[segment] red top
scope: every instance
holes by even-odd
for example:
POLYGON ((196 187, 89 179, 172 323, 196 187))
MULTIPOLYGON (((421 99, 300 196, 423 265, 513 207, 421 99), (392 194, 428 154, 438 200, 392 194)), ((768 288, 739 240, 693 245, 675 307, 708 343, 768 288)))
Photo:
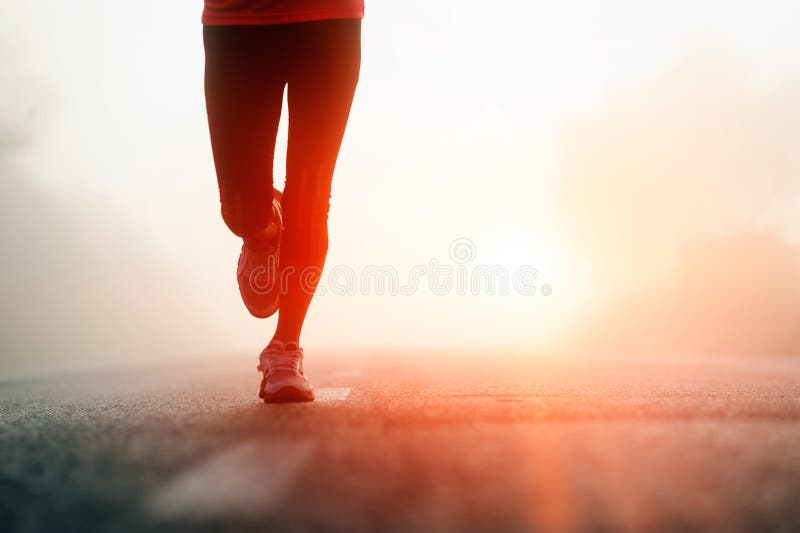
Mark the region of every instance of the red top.
POLYGON ((353 18, 363 18, 364 12, 364 0, 205 0, 202 22, 205 25, 261 25, 280 24, 330 19, 353 18))

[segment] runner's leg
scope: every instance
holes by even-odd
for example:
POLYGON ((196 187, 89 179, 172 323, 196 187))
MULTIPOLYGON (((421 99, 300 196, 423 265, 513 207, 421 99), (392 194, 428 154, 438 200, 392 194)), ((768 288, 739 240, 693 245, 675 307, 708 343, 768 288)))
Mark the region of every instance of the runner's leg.
POLYGON ((327 222, 333 173, 359 76, 361 53, 361 21, 357 19, 342 19, 295 24, 292 36, 292 49, 288 66, 288 88, 289 124, 286 184, 283 197, 284 225, 280 262, 282 290, 278 322, 275 338, 285 342, 298 342, 304 320, 325 260, 328 246, 327 222))
POLYGON ((286 81, 282 39, 286 30, 277 26, 205 26, 203 32, 205 51, 205 92, 211 141, 218 182, 223 219, 232 232, 244 238, 263 232, 270 224, 272 212, 273 178, 273 155, 286 81))

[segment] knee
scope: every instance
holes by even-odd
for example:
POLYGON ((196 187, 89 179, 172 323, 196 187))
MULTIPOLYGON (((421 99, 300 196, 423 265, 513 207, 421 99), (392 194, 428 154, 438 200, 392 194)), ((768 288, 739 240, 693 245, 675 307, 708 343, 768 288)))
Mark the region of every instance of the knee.
POLYGON ((271 204, 272 198, 268 191, 261 191, 257 195, 256 191, 221 191, 220 197, 222 218, 226 225, 236 236, 243 237, 254 234, 264 229, 270 224, 272 212, 271 204))
POLYGON ((292 254, 312 258, 326 254, 328 243, 327 223, 330 205, 331 187, 331 174, 323 168, 313 172, 307 170, 302 173, 288 176, 286 188, 283 195, 284 203, 284 222, 285 228, 284 243, 288 249, 292 250, 292 254))
POLYGON ((321 226, 326 227, 330 206, 332 173, 332 169, 321 167, 306 167, 294 175, 289 175, 284 193, 284 213, 287 225, 294 225, 311 229, 321 226))

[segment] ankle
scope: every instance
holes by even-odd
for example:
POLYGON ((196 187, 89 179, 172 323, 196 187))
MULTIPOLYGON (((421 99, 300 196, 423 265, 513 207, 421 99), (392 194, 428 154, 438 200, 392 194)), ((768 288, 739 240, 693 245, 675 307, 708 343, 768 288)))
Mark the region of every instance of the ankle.
POLYGON ((282 345, 291 344, 295 344, 300 347, 299 336, 282 336, 277 334, 273 336, 273 337, 269 344, 276 342, 282 345))

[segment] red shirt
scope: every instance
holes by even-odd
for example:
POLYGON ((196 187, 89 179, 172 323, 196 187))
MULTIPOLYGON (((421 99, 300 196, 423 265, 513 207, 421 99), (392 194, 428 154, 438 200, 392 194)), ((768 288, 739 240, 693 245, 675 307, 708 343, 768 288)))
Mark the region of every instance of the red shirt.
POLYGON ((353 18, 363 18, 364 12, 364 0, 205 0, 202 21, 203 25, 259 25, 280 24, 330 19, 353 18))

